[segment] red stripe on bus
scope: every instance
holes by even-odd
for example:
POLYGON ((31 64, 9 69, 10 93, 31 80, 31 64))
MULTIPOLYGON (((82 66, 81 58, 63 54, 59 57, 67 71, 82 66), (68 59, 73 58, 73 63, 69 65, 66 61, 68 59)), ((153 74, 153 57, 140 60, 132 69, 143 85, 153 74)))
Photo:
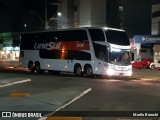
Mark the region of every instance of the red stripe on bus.
POLYGON ((78 42, 61 42, 59 48, 59 50, 90 50, 89 43, 80 42, 76 41, 78 42))

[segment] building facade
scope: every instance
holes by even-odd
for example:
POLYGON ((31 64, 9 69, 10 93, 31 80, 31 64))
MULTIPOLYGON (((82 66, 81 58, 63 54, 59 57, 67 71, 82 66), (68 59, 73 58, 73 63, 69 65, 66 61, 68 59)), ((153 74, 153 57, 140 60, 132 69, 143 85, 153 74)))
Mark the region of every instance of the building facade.
POLYGON ((70 27, 86 27, 95 26, 102 27, 106 27, 106 26, 119 28, 120 26, 119 22, 120 20, 120 14, 119 7, 118 7, 120 3, 115 0, 62 0, 61 3, 58 8, 59 9, 57 10, 62 12, 61 22, 62 21, 63 25, 61 26, 65 28, 70 27))
MULTIPOLYGON (((61 11, 63 16, 61 20, 64 22, 63 27, 74 27, 95 26, 99 26, 101 27, 106 26, 118 28, 125 29, 125 30, 130 38, 134 38, 134 35, 138 35, 151 34, 152 32, 152 12, 155 8, 152 7, 152 5, 155 6, 156 4, 160 4, 160 0, 148 0, 146 3, 146 0, 137 0, 139 1, 131 0, 62 0, 59 9, 59 11, 61 11)), ((158 5, 156 9, 160 8, 159 7, 158 5)))
POLYGON ((151 13, 152 17, 152 35, 160 34, 160 4, 154 4, 156 5, 152 5, 152 15, 151 13))

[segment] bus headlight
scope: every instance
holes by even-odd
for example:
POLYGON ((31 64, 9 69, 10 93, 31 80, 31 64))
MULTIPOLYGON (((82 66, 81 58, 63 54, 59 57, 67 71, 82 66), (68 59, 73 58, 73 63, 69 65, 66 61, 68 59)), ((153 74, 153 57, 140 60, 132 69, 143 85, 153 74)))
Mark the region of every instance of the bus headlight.
POLYGON ((106 72, 108 73, 106 74, 110 76, 114 75, 115 71, 113 69, 109 68, 108 68, 106 72))

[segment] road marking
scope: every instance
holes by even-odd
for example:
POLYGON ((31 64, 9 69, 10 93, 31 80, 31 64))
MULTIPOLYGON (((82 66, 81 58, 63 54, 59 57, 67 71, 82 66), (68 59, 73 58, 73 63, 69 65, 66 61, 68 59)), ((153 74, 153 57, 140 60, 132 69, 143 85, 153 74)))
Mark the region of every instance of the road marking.
POLYGON ((90 91, 93 89, 89 88, 83 92, 78 96, 72 99, 72 100, 58 108, 54 111, 54 113, 66 107, 74 102, 79 99, 83 96, 90 92, 90 91))
POLYGON ((30 80, 32 79, 24 79, 26 80, 17 81, 5 84, 6 85, 0 85, 0 89, 1 88, 14 85, 17 84, 28 82, 32 81, 30 80))
MULTIPOLYGON (((56 112, 68 106, 74 102, 79 99, 83 96, 90 92, 90 91, 93 89, 89 88, 87 89, 77 96, 71 100, 67 103, 66 103, 63 105, 54 110, 52 113, 50 113, 39 119, 37 120, 51 120, 48 118, 55 118, 53 117, 44 117, 46 116, 50 116, 56 112)), ((68 119, 62 119, 64 118, 62 117, 63 118, 57 120, 70 120, 69 117, 68 117, 68 119)), ((82 120, 80 119, 75 119, 76 120, 82 120)), ((64 117, 65 118, 67 118, 67 117, 64 117)), ((56 119, 52 119, 55 120, 56 120, 56 119)), ((74 119, 73 119, 73 120, 74 120, 74 119)))

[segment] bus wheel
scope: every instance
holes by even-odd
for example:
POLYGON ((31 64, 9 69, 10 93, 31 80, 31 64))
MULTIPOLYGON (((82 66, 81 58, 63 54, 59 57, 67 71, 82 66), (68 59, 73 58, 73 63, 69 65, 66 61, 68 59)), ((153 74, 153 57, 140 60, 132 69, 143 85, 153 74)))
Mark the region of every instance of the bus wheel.
POLYGON ((93 77, 93 70, 91 66, 90 65, 86 65, 88 66, 85 66, 84 72, 85 72, 86 77, 93 77))
POLYGON ((35 65, 35 69, 37 73, 43 73, 45 71, 40 68, 40 63, 38 62, 36 62, 35 65))
POLYGON ((31 60, 28 64, 28 69, 31 70, 29 71, 33 73, 35 71, 35 67, 32 61, 31 60))
POLYGON ((74 70, 74 74, 77 76, 81 76, 82 74, 82 69, 80 65, 75 65, 74 70))

